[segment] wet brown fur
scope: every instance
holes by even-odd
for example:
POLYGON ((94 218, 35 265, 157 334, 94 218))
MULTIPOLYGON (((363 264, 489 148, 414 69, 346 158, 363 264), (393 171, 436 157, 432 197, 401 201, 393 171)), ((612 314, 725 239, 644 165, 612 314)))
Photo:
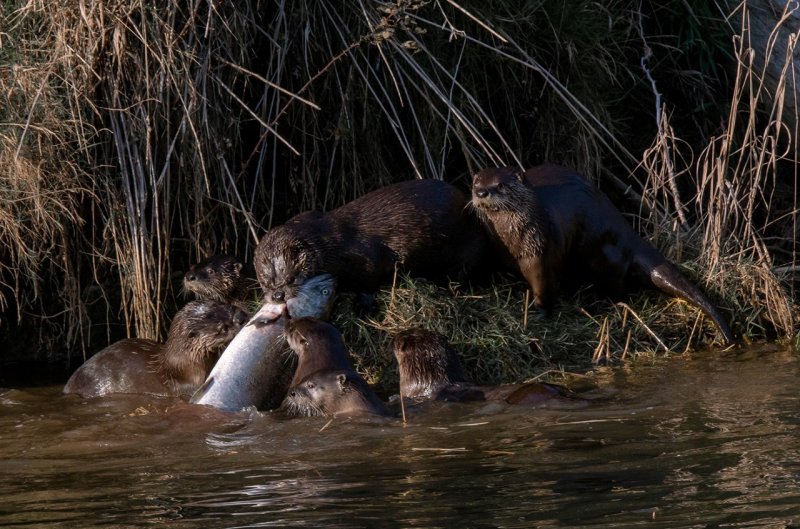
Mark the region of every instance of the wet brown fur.
POLYGON ((215 254, 191 266, 184 276, 183 286, 186 291, 191 292, 200 300, 212 300, 227 303, 234 303, 245 308, 247 304, 258 298, 258 285, 253 268, 235 257, 223 254, 215 254))
POLYGON ((210 301, 194 301, 187 304, 176 314, 171 323, 163 353, 153 365, 166 382, 176 388, 176 392, 182 395, 189 394, 202 384, 222 352, 246 322, 249 316, 235 305, 210 301))
POLYGON ((473 177, 472 204, 493 234, 504 246, 531 287, 535 306, 544 312, 549 312, 561 291, 584 285, 592 285, 605 296, 618 297, 631 290, 646 287, 655 288, 696 305, 714 321, 728 344, 735 341, 727 321, 702 292, 682 275, 674 265, 637 234, 605 195, 581 175, 569 169, 554 165, 541 165, 523 172, 513 168, 491 168, 482 170, 473 177))
POLYGON ((318 371, 308 376, 290 390, 281 407, 286 414, 292 416, 318 416, 322 415, 330 417, 339 416, 368 415, 387 416, 388 412, 383 404, 360 375, 350 370, 332 370, 330 371, 318 371))
POLYGON ((328 213, 306 212, 267 232, 256 249, 254 262, 258 278, 267 298, 277 301, 290 298, 299 284, 309 277, 325 272, 337 277, 339 289, 344 291, 371 292, 392 280, 396 265, 411 274, 430 278, 461 277, 481 259, 486 240, 485 230, 466 206, 469 202, 458 189, 442 181, 426 179, 406 181, 381 188, 328 213))
POLYGON ((441 334, 419 328, 411 328, 398 333, 392 340, 392 348, 398 363, 400 378, 400 393, 402 397, 416 399, 432 399, 450 401, 504 401, 510 404, 521 405, 537 405, 553 400, 565 400, 566 390, 555 385, 535 382, 520 384, 509 384, 497 386, 480 386, 470 383, 457 353, 441 334))
POLYGON ((64 393, 76 393, 88 398, 115 393, 144 393, 160 395, 177 395, 185 398, 204 381, 220 354, 246 321, 247 315, 235 306, 214 301, 191 301, 177 313, 170 327, 166 344, 161 344, 152 340, 136 339, 124 339, 110 345, 93 356, 75 372, 64 387, 64 393))
POLYGON ((297 357, 297 367, 289 387, 295 386, 310 375, 320 371, 338 371, 343 370, 354 371, 348 357, 345 345, 339 332, 334 326, 316 318, 307 317, 288 320, 285 333, 288 344, 297 357))
POLYGON ((470 384, 469 380, 457 353, 441 334, 420 328, 412 328, 397 333, 392 341, 393 352, 398 362, 400 374, 400 393, 405 397, 429 397, 437 395, 443 388, 456 384, 470 384))

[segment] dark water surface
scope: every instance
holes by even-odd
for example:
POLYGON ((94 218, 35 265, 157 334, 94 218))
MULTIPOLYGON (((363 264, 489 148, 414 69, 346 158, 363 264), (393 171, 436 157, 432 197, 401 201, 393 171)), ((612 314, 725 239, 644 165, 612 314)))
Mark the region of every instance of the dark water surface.
POLYGON ((601 399, 582 409, 511 409, 493 405, 433 405, 412 414, 409 424, 315 419, 280 420, 266 413, 227 415, 172 400, 131 397, 89 400, 60 395, 60 387, 0 390, 0 527, 201 527, 420 527, 800 527, 800 364, 794 351, 701 354, 614 370, 601 399))

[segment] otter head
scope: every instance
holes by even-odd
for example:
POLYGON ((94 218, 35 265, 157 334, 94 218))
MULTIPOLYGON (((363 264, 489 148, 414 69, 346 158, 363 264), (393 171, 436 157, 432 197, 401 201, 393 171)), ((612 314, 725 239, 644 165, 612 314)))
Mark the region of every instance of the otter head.
POLYGON ((192 265, 185 275, 183 281, 184 290, 195 294, 198 299, 207 300, 224 301, 235 294, 241 283, 244 264, 234 257, 222 254, 218 254, 209 257, 199 263, 192 265))
POLYGON ((206 300, 188 302, 175 316, 170 326, 161 367, 167 376, 181 382, 188 380, 201 384, 221 353, 248 320, 248 314, 233 305, 214 301, 206 300))
POLYGON ((289 346, 299 359, 291 384, 292 386, 314 373, 322 371, 341 370, 353 370, 348 358, 346 348, 340 333, 334 326, 317 318, 288 319, 284 333, 289 346))
POLYGON ((349 370, 330 371, 320 372, 307 377, 290 389, 281 407, 288 415, 313 416, 320 415, 331 416, 345 414, 367 414, 386 415, 386 410, 363 379, 356 372, 349 370))
POLYGON ((473 178, 471 203, 479 212, 489 215, 494 212, 519 209, 520 205, 525 203, 527 191, 524 172, 516 168, 506 167, 504 168, 490 168, 484 169, 475 174, 473 178))
POLYGON ((297 290, 308 279, 322 272, 318 253, 313 245, 308 243, 293 232, 296 224, 279 226, 268 231, 261 239, 255 251, 254 263, 258 280, 264 292, 266 301, 272 303, 284 303, 289 299, 297 295, 297 290))
POLYGON ((331 324, 315 318, 309 317, 303 317, 296 319, 292 319, 287 322, 285 333, 286 338, 290 348, 300 356, 307 352, 309 349, 328 350, 335 349, 333 350, 345 351, 345 347, 340 332, 331 324))
POLYGON ((469 382, 468 378, 456 352, 441 334, 419 328, 414 328, 399 332, 393 339, 392 343, 393 351, 398 363, 399 368, 401 393, 403 397, 432 397, 446 386, 456 383, 469 382))

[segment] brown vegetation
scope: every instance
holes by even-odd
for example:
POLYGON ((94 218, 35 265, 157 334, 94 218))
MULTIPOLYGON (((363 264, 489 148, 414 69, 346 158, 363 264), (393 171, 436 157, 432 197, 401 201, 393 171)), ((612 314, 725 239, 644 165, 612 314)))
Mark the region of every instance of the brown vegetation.
MULTIPOLYGON (((122 333, 151 338, 162 336, 179 287, 179 272, 209 253, 224 252, 249 258, 262 231, 303 209, 330 209, 383 184, 413 177, 442 178, 466 187, 470 171, 489 165, 559 162, 591 175, 624 211, 633 212, 637 228, 687 271, 734 319, 734 327, 748 339, 793 337, 795 330, 797 112, 791 74, 770 88, 762 83, 765 64, 791 66, 795 43, 781 35, 781 46, 751 39, 749 15, 734 29, 715 3, 629 0, 508 2, 397 0, 390 2, 174 2, 124 1, 55 3, 18 0, 4 3, 0 19, 0 335, 5 356, 58 358, 95 351, 122 333), (783 55, 764 61, 778 48, 783 55)), ((551 367, 662 349, 659 340, 673 351, 701 344, 709 337, 692 308, 646 295, 585 313, 581 296, 565 302, 564 312, 552 321, 523 323, 525 300, 519 284, 503 283, 482 292, 452 291, 419 283, 384 292, 384 312, 373 321, 345 318, 345 338, 361 354, 387 355, 384 333, 408 324, 437 325, 465 349, 467 364, 490 380, 517 380, 551 367)), ((384 360, 374 359, 364 368, 375 375, 384 360)))

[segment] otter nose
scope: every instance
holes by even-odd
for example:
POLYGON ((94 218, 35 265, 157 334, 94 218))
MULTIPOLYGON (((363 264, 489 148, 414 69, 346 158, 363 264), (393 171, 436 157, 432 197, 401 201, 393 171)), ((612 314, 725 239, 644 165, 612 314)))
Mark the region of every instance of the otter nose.
POLYGON ((186 273, 185 278, 188 281, 195 281, 196 279, 196 275, 194 271, 190 271, 186 273))
POLYGON ((489 194, 488 190, 484 188, 479 188, 474 191, 475 196, 479 198, 486 198, 489 194))
POLYGON ((284 291, 277 291, 272 294, 273 301, 280 302, 284 301, 285 295, 284 291))

